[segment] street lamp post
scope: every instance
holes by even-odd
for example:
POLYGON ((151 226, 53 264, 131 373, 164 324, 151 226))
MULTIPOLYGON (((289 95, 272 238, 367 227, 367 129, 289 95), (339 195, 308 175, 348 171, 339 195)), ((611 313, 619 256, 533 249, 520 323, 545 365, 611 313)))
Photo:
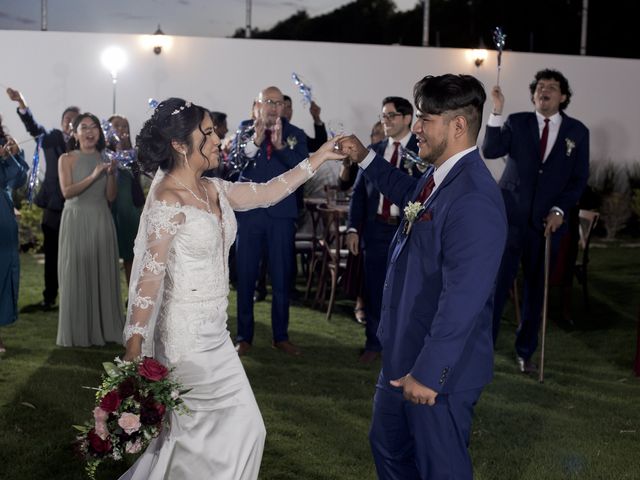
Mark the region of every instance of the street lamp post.
POLYGON ((112 91, 112 113, 115 115, 116 111, 117 77, 119 72, 124 66, 126 63, 126 55, 124 51, 117 47, 110 47, 103 51, 101 59, 104 66, 111 74, 113 90, 112 91))

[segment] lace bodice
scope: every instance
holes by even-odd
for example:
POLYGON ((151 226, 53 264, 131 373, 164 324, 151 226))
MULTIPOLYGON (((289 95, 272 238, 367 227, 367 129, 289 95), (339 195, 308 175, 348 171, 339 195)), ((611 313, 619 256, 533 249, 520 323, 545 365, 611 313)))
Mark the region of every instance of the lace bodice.
POLYGON ((206 328, 210 338, 223 338, 226 334, 226 312, 229 289, 228 274, 228 254, 235 237, 237 226, 233 210, 245 210, 273 205, 289 194, 314 174, 309 163, 307 159, 296 167, 264 184, 227 182, 220 179, 209 179, 218 192, 221 217, 191 205, 169 204, 154 198, 155 179, 143 212, 134 248, 135 256, 129 294, 129 307, 124 334, 125 343, 133 334, 143 336, 142 355, 154 356, 154 342, 159 342, 169 361, 177 361, 180 355, 197 342, 201 329, 206 328))

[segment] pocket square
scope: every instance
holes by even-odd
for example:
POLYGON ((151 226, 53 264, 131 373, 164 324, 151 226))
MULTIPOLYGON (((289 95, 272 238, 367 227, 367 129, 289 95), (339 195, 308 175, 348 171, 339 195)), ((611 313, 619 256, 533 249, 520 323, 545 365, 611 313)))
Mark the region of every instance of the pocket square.
POLYGON ((432 221, 433 219, 433 212, 431 209, 426 211, 421 215, 418 220, 419 222, 432 221))

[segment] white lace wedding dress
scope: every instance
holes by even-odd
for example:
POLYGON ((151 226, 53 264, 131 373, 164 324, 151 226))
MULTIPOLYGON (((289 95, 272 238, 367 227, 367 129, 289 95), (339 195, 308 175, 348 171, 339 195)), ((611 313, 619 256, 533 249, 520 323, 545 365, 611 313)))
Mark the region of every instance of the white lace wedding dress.
POLYGON ((190 205, 168 204, 155 199, 155 187, 164 176, 160 170, 156 175, 142 215, 135 247, 135 257, 129 296, 130 302, 124 336, 125 341, 135 333, 143 335, 143 355, 152 356, 174 370, 171 375, 191 391, 183 396, 192 415, 171 415, 170 426, 161 433, 132 467, 122 476, 120 480, 198 479, 234 480, 257 479, 266 432, 263 421, 243 367, 234 348, 227 328, 228 282, 228 253, 236 235, 236 220, 233 210, 244 210, 272 205, 291 193, 314 174, 307 159, 295 168, 265 184, 231 183, 218 179, 210 179, 219 194, 221 217, 190 205))

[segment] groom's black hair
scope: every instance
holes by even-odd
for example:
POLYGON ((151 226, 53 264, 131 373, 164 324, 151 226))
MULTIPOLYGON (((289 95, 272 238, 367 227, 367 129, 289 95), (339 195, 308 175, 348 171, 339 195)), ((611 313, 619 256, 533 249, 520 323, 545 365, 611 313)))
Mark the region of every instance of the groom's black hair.
POLYGON ((486 98, 485 90, 481 82, 471 75, 460 75, 446 74, 439 76, 426 76, 414 85, 414 103, 418 111, 424 114, 438 115, 449 112, 464 116, 469 127, 469 135, 476 139, 481 126, 483 108, 486 98))

